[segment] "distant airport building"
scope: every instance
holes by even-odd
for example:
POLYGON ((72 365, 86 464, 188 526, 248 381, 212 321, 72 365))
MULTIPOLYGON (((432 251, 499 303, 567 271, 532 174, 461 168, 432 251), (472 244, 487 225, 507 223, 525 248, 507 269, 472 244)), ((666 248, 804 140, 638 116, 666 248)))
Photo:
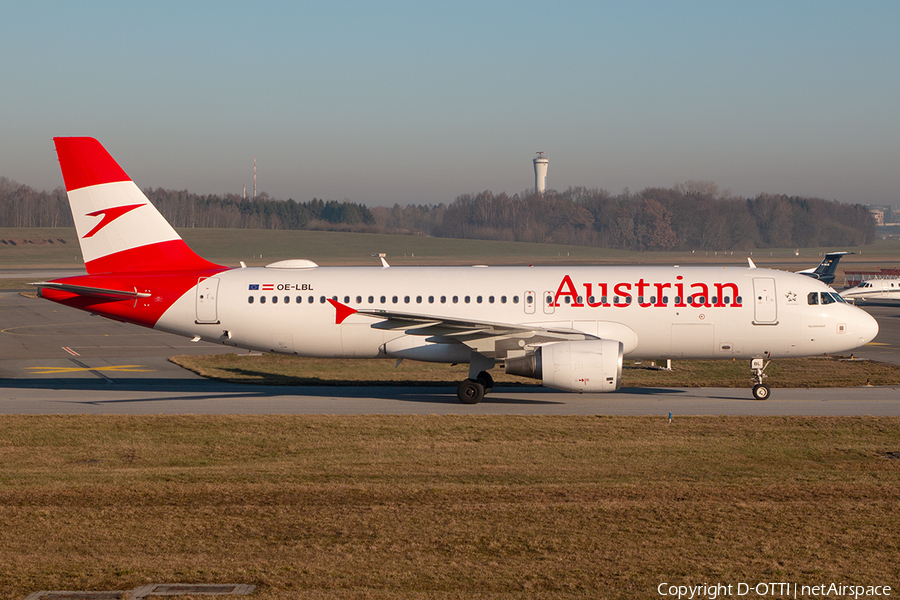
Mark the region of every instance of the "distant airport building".
POLYGON ((548 169, 549 161, 544 152, 537 152, 537 156, 533 160, 535 176, 535 192, 543 194, 546 187, 546 178, 548 169))

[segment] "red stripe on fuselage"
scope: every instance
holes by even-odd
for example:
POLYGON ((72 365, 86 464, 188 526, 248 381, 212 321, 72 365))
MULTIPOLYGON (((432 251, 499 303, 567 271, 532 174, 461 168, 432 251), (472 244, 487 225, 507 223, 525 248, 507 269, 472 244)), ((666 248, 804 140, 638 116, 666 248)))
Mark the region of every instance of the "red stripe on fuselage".
POLYGON ((90 186, 121 181, 130 181, 129 177, 112 157, 96 139, 88 137, 56 137, 54 140, 67 192, 90 186))
POLYGON ((153 328, 163 313, 190 289, 197 285, 199 279, 213 276, 227 269, 223 266, 208 270, 167 274, 155 273, 130 273, 126 275, 90 275, 58 279, 53 282, 105 289, 150 293, 151 297, 119 299, 76 294, 71 292, 47 288, 41 288, 41 297, 71 307, 99 314, 112 319, 153 328))
POLYGON ((212 269, 225 270, 223 266, 213 263, 204 259, 191 250, 183 240, 179 239, 142 246, 126 250, 98 258, 87 262, 86 269, 89 274, 151 272, 162 272, 203 271, 212 269))

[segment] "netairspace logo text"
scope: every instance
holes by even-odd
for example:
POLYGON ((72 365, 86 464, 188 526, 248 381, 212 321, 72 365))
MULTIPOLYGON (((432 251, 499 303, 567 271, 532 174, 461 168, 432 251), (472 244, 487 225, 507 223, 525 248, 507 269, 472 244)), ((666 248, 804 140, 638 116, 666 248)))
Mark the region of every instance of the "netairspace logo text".
POLYGON ((658 596, 680 600, 734 598, 851 598, 855 600, 862 598, 890 597, 892 590, 890 586, 835 583, 809 585, 784 582, 770 582, 723 584, 678 585, 664 582, 657 587, 658 596))

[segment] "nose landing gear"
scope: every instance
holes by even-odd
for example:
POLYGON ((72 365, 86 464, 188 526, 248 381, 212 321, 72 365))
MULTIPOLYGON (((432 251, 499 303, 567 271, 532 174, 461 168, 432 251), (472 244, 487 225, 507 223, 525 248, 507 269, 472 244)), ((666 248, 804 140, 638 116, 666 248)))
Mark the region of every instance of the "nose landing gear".
POLYGON ((765 369, 771 361, 765 362, 760 358, 752 359, 751 364, 752 378, 755 383, 752 389, 753 397, 757 400, 765 400, 769 398, 771 392, 769 387, 762 382, 768 376, 763 373, 765 369))

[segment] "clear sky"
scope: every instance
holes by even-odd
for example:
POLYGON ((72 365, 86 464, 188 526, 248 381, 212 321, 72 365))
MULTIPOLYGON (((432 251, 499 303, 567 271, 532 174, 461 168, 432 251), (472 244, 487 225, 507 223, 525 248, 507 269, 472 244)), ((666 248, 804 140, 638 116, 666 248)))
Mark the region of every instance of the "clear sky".
POLYGON ((899 203, 900 194, 900 1, 738 1, 422 2, 224 2, 0 1, 3 29, 0 39, 0 175, 46 191, 63 184, 52 143, 53 136, 82 135, 98 137, 138 185, 218 194, 252 189, 252 156, 257 155, 259 190, 278 198, 348 200, 374 205, 451 202, 458 194, 483 191, 517 193, 533 187, 533 153, 548 152, 548 188, 599 187, 614 193, 706 179, 745 197, 768 192, 868 203, 899 203))

